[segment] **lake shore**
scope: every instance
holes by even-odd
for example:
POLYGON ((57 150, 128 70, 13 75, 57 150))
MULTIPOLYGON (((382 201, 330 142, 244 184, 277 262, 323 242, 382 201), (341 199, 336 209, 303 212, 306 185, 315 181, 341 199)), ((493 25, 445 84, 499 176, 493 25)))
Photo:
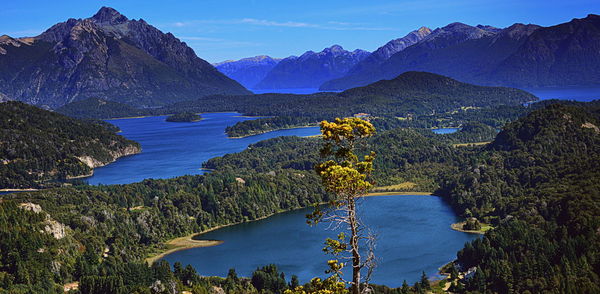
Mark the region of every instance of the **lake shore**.
POLYGON ((0 192, 21 192, 34 191, 38 191, 39 189, 32 188, 14 189, 8 188, 4 188, 6 189, 0 189, 0 192))
POLYGON ((225 241, 217 240, 196 240, 192 238, 202 233, 195 233, 190 235, 173 239, 164 244, 170 248, 164 251, 145 259, 146 262, 151 265, 158 260, 169 254, 182 250, 191 249, 191 248, 208 247, 219 245, 225 241))
POLYGON ((399 192, 387 191, 384 191, 380 192, 371 192, 361 197, 382 196, 396 196, 394 195, 401 196, 409 196, 413 195, 424 196, 437 196, 430 192, 399 192))
MULTIPOLYGON (((309 207, 299 207, 288 210, 284 210, 267 215, 253 220, 242 222, 237 222, 229 224, 216 226, 205 230, 182 237, 172 239, 164 243, 168 248, 165 250, 152 255, 144 260, 150 265, 162 258, 172 253, 179 251, 195 248, 216 246, 221 244, 225 241, 219 240, 195 240, 193 238, 209 232, 230 226, 262 220, 277 214, 309 207)), ((412 195, 429 196, 436 196, 429 192, 377 192, 375 193, 370 193, 362 197, 387 196, 408 196, 412 195)), ((325 202, 320 204, 326 204, 325 202)))
POLYGON ((465 230, 464 231, 463 226, 466 222, 465 221, 452 224, 451 227, 454 230, 461 232, 475 234, 479 234, 483 235, 484 234, 488 231, 492 229, 493 229, 493 227, 487 224, 482 223, 481 225, 481 229, 479 230, 465 230))
POLYGON ((296 126, 284 128, 278 128, 270 130, 267 130, 243 136, 235 136, 233 137, 228 135, 228 138, 231 139, 240 139, 249 137, 254 136, 260 135, 271 132, 275 131, 286 130, 296 129, 312 127, 318 127, 318 125, 314 124, 316 125, 310 125, 296 126))
POLYGON ((240 224, 262 220, 277 214, 291 211, 305 208, 307 207, 299 207, 288 210, 284 210, 269 214, 252 220, 221 225, 216 226, 205 230, 182 237, 172 239, 164 243, 167 247, 171 246, 175 246, 177 247, 167 249, 158 253, 154 254, 144 260, 149 264, 151 265, 158 260, 170 254, 175 252, 194 248, 215 246, 223 243, 225 241, 219 240, 195 240, 193 238, 212 231, 231 226, 240 224))

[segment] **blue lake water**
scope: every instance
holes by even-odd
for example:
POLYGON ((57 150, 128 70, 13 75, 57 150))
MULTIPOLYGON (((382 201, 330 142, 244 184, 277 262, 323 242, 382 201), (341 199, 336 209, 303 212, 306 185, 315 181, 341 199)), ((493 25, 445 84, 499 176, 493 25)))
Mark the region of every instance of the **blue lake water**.
POLYGON ((432 133, 433 132, 437 134, 449 134, 457 132, 460 129, 458 128, 439 128, 437 129, 432 129, 432 133))
POLYGON ((586 102, 591 101, 596 99, 600 99, 600 87, 576 87, 554 88, 545 88, 523 89, 537 96, 542 100, 554 99, 567 100, 573 100, 586 102))
POLYGON ((211 158, 241 151, 246 149, 248 145, 263 140, 280 136, 308 136, 320 134, 318 127, 301 128, 275 131, 259 135, 236 139, 228 138, 225 132, 225 128, 241 121, 252 119, 247 117, 242 117, 237 113, 205 113, 202 120, 198 122, 183 123, 165 122, 165 116, 108 120, 122 130, 121 135, 140 143, 142 147, 142 153, 121 158, 115 162, 103 167, 96 168, 93 176, 86 179, 88 183, 95 185, 100 184, 122 184, 136 182, 149 178, 170 178, 183 175, 202 174, 201 166, 203 162, 211 158))
POLYGON ((249 90, 256 94, 273 93, 278 93, 297 94, 312 94, 316 93, 321 92, 318 88, 291 88, 289 89, 251 89, 249 90))
MULTIPOLYGON (((371 282, 399 288, 405 279, 411 284, 418 280, 423 270, 431 277, 436 277, 439 267, 456 258, 456 252, 462 248, 465 242, 472 240, 478 236, 451 230, 450 225, 458 220, 451 208, 438 197, 430 196, 379 196, 359 199, 359 211, 365 223, 372 228, 377 237, 376 253, 379 263, 371 282)), ((325 277, 326 261, 332 258, 321 251, 325 237, 335 238, 337 231, 327 230, 327 224, 322 223, 314 227, 306 225, 305 216, 311 209, 302 209, 272 216, 266 219, 227 227, 203 234, 200 239, 223 240, 223 244, 214 247, 196 248, 175 252, 165 257, 171 264, 178 261, 185 265, 190 263, 202 275, 226 276, 229 268, 235 268, 238 274, 248 277, 258 267, 273 263, 283 270, 289 279, 293 274, 298 275, 301 283, 307 282, 313 277, 318 276, 325 277)))

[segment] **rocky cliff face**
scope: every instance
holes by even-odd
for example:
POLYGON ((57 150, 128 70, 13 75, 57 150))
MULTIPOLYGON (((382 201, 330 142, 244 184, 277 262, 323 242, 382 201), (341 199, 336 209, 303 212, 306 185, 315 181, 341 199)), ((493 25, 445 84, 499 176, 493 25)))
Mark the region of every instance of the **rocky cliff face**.
POLYGON ((73 176, 66 177, 70 179, 76 178, 87 177, 93 175, 93 169, 99 167, 107 165, 113 162, 122 157, 137 154, 142 152, 141 148, 137 145, 127 145, 122 147, 114 149, 108 149, 104 151, 109 154, 109 158, 100 159, 90 155, 86 155, 76 156, 76 158, 88 167, 89 167, 90 171, 89 173, 73 176))
POLYGON ((218 70, 227 76, 235 80, 247 88, 250 89, 254 88, 256 84, 263 80, 270 71, 278 64, 281 59, 268 57, 270 56, 262 55, 253 57, 241 59, 236 61, 230 60, 215 64, 214 65, 218 70))
POLYGON ((344 50, 340 45, 335 45, 318 52, 309 51, 298 57, 294 56, 286 58, 279 62, 255 88, 260 89, 302 88, 317 88, 325 81, 343 76, 355 65, 369 55, 369 52, 358 49, 352 52, 344 50))
POLYGON ((142 20, 131 20, 111 8, 103 7, 93 17, 85 19, 70 19, 65 22, 57 24, 35 38, 15 39, 6 36, 0 37, 0 93, 12 99, 38 105, 47 105, 54 108, 70 102, 95 97, 118 101, 138 106, 155 106, 179 100, 191 99, 212 94, 245 94, 249 92, 236 82, 226 77, 205 61, 196 56, 193 50, 170 33, 164 33, 142 20))
POLYGON ((76 158, 86 165, 90 168, 95 168, 104 166, 115 161, 121 157, 137 154, 141 152, 141 148, 136 145, 126 145, 126 146, 112 150, 106 150, 110 156, 110 158, 104 160, 95 158, 92 156, 87 155, 77 156, 76 158))

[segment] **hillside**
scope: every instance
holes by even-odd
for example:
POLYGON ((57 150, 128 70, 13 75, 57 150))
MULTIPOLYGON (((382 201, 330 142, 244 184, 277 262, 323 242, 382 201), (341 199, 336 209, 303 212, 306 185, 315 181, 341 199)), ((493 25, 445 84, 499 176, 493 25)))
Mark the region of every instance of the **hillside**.
POLYGON ((543 292, 556 293, 574 291, 580 293, 598 293, 600 239, 597 232, 600 228, 600 196, 599 192, 600 131, 598 117, 581 108, 559 105, 551 105, 545 108, 537 110, 509 125, 484 149, 473 163, 469 164, 459 173, 450 175, 440 191, 463 216, 472 216, 499 227, 482 238, 469 244, 458 254, 458 262, 465 268, 477 267, 477 275, 466 284, 466 290, 471 291, 505 293, 509 291, 538 293, 543 292))
POLYGON ((0 96, 32 104, 56 108, 68 103, 94 97, 140 106, 153 106, 167 104, 178 100, 191 99, 213 94, 249 94, 244 87, 219 72, 207 62, 196 56, 193 50, 170 33, 164 33, 142 20, 131 20, 110 7, 103 7, 93 17, 84 19, 71 19, 53 26, 40 35, 32 38, 13 39, 7 36, 0 37, 0 96))
POLYGON ((136 143, 117 135, 100 125, 93 123, 81 121, 19 102, 5 102, 0 104, 0 135, 0 189, 13 188, 35 188, 47 185, 46 181, 61 180, 88 175, 93 172, 93 168, 105 165, 120 157, 140 153, 140 146, 136 143))
POLYGON ((358 49, 352 52, 345 50, 340 45, 334 45, 319 52, 308 51, 299 57, 293 56, 281 60, 254 88, 261 89, 318 88, 323 82, 340 77, 347 73, 352 67, 369 55, 369 52, 358 49))
POLYGON ((347 90, 338 95, 345 97, 382 97, 416 105, 420 105, 433 111, 448 111, 462 106, 485 107, 503 105, 516 105, 531 101, 537 101, 536 97, 524 91, 512 88, 479 86, 462 82, 440 75, 424 72, 406 72, 390 80, 382 80, 364 87, 360 87, 347 90))
POLYGON ((91 118, 100 119, 117 118, 139 116, 146 114, 148 112, 143 109, 139 109, 129 105, 104 99, 94 98, 90 98, 88 99, 82 100, 70 103, 60 107, 61 108, 56 109, 56 112, 75 118, 91 118))
POLYGON ((282 59, 274 58, 262 55, 264 56, 258 56, 240 59, 241 60, 230 60, 214 64, 215 68, 230 78, 238 82, 248 89, 253 89, 259 82, 263 80, 266 76, 282 59))

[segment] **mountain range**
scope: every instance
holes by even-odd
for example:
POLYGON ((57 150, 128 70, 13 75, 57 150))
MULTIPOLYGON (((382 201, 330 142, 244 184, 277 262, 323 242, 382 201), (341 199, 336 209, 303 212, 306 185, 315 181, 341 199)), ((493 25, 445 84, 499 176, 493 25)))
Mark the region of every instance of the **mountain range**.
POLYGON ((254 88, 259 89, 311 88, 317 88, 326 81, 340 77, 346 74, 349 69, 368 56, 371 53, 359 49, 352 51, 344 50, 340 45, 334 45, 319 52, 308 51, 298 57, 294 56, 288 57, 280 61, 254 88))
POLYGON ((36 37, 15 39, 5 35, 0 38, 0 100, 17 100, 32 104, 54 108, 68 103, 93 97, 109 99, 137 106, 155 106, 182 100, 191 99, 213 94, 250 94, 243 86, 219 72, 210 64, 197 56, 193 50, 170 33, 164 33, 142 20, 131 20, 112 8, 102 7, 93 17, 84 19, 71 19, 55 25, 36 37))
POLYGON ((238 60, 229 60, 214 64, 213 64, 220 72, 237 81, 245 87, 251 89, 255 87, 257 83, 263 80, 265 77, 282 59, 278 58, 273 58, 265 55, 255 56, 256 57, 245 58, 238 60))
POLYGON ((406 71, 425 71, 441 74, 467 82, 486 85, 496 85, 521 87, 579 86, 600 84, 600 16, 591 14, 582 19, 574 19, 569 22, 549 27, 542 27, 531 24, 515 24, 503 29, 487 26, 472 26, 460 23, 454 23, 435 30, 413 45, 392 55, 384 62, 351 70, 346 76, 326 82, 320 86, 320 90, 341 90, 364 85, 383 79, 391 79, 406 71))

